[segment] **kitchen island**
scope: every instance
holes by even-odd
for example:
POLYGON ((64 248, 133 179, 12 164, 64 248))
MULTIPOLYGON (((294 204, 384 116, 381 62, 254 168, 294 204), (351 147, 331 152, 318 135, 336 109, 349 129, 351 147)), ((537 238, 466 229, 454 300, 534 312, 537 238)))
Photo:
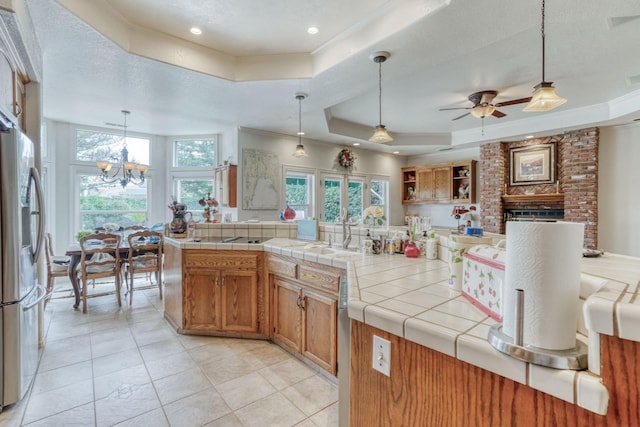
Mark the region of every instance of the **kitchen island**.
MULTIPOLYGON (((346 269, 348 281, 348 314, 351 319, 350 404, 351 425, 568 425, 635 425, 640 418, 637 407, 640 354, 637 332, 640 316, 640 307, 635 298, 640 270, 639 259, 610 255, 583 261, 583 298, 575 303, 586 305, 585 316, 578 326, 578 333, 589 345, 589 371, 556 370, 529 364, 502 354, 487 343, 488 330, 495 322, 447 285, 448 267, 442 260, 410 259, 400 255, 366 255, 338 250, 306 250, 308 243, 289 238, 273 238, 252 249, 346 269), (391 341, 391 376, 387 377, 372 369, 372 342, 374 334, 391 341)), ((176 241, 167 243, 197 249, 220 244, 176 241)), ((442 237, 441 248, 446 250, 446 237, 442 237)), ((233 250, 249 250, 245 244, 233 250)), ((341 404, 347 398, 341 393, 341 404)))

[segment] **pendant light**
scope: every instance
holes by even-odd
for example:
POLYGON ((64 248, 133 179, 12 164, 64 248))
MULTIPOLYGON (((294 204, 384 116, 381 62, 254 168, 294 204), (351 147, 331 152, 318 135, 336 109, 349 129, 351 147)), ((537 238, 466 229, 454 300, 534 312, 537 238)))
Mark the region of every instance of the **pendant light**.
POLYGON ((393 139, 388 132, 385 127, 382 123, 381 114, 381 96, 382 90, 381 81, 382 77, 381 68, 381 64, 387 60, 390 56, 390 53, 385 51, 379 51, 372 54, 370 58, 379 65, 379 124, 375 127, 374 132, 369 141, 374 142, 381 143, 385 143, 393 141, 393 139))
POLYGON ((299 104, 299 121, 298 140, 298 144, 292 156, 297 158, 304 157, 308 157, 305 151, 304 147, 302 143, 302 137, 305 133, 302 131, 301 120, 301 104, 302 100, 306 98, 307 94, 303 93, 297 93, 296 98, 299 104))
POLYGON ((537 85, 530 101, 523 110, 526 112, 540 112, 549 111, 565 103, 567 100, 561 97, 556 94, 552 82, 545 82, 545 33, 544 29, 545 13, 545 0, 542 0, 542 22, 541 26, 542 44, 542 79, 541 83, 537 85))
POLYGON ((127 117, 131 112, 126 110, 121 110, 124 117, 123 148, 121 151, 120 163, 113 174, 109 174, 115 163, 105 160, 100 160, 95 162, 101 171, 100 177, 104 183, 112 183, 119 182, 123 189, 130 183, 141 185, 145 183, 145 174, 148 169, 148 165, 130 162, 128 158, 127 141, 127 117))

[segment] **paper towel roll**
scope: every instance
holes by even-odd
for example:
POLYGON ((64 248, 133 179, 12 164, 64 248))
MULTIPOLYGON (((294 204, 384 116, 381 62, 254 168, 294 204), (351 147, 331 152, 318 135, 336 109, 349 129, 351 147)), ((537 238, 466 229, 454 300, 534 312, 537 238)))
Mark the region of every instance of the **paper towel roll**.
POLYGON ((523 344, 551 350, 566 350, 574 348, 576 344, 576 334, 584 224, 565 222, 519 222, 509 221, 506 228, 506 243, 503 333, 514 338, 515 310, 515 289, 522 289, 524 294, 523 344))

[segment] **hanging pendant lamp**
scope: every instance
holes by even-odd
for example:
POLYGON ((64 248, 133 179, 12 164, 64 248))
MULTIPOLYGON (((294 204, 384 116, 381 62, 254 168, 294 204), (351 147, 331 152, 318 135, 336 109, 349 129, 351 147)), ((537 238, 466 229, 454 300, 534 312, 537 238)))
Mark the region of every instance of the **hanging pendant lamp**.
POLYGON ((388 132, 385 127, 382 123, 381 114, 381 96, 382 90, 381 81, 382 77, 381 68, 381 64, 387 60, 390 56, 390 53, 385 51, 379 51, 372 54, 370 58, 379 65, 379 124, 375 127, 373 135, 369 139, 369 141, 374 142, 381 143, 385 143, 393 141, 393 139, 388 132))
POLYGON ((561 97, 555 93, 555 89, 552 84, 554 82, 545 82, 545 33, 544 29, 545 15, 545 0, 542 0, 542 22, 541 26, 542 44, 542 79, 541 83, 537 85, 530 101, 523 110, 526 112, 540 112, 549 111, 565 103, 566 99, 561 97))
POLYGON ((298 140, 298 144, 292 156, 297 158, 304 157, 309 157, 305 151, 304 147, 302 143, 302 136, 305 134, 302 130, 301 121, 301 104, 302 100, 306 98, 307 94, 301 93, 297 93, 296 98, 299 104, 299 121, 298 140))

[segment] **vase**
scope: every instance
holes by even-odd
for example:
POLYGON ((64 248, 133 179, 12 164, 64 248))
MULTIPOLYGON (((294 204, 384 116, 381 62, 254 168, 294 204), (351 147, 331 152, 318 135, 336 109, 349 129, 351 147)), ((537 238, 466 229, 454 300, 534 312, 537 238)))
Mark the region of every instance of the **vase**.
POLYGON ((404 253, 406 257, 415 258, 419 257, 420 253, 420 251, 416 244, 412 242, 411 242, 406 245, 404 249, 404 253))

